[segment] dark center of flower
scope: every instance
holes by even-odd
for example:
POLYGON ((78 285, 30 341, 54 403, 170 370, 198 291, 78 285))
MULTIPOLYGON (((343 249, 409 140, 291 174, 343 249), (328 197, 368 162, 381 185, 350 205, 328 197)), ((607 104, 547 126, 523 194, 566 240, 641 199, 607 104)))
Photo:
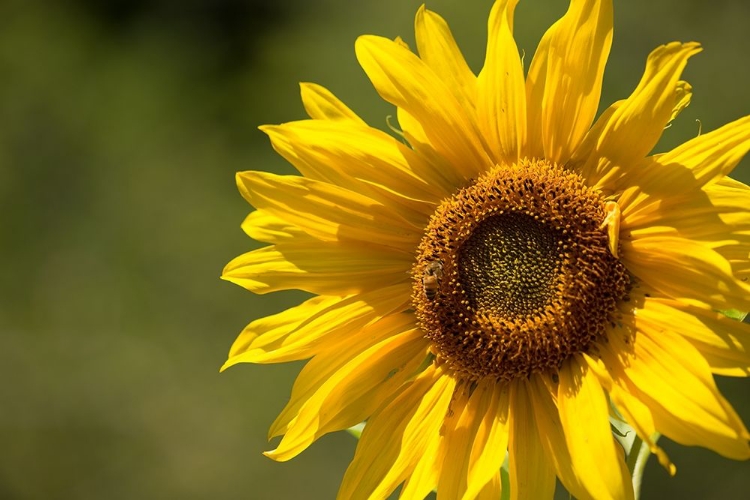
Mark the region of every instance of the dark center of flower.
POLYGON ((462 244, 458 252, 459 281, 472 307, 478 311, 501 313, 506 316, 529 316, 544 308, 555 296, 554 286, 560 279, 560 252, 558 246, 560 235, 537 220, 525 214, 511 213, 491 216, 479 222, 469 238, 462 244))
POLYGON ((490 377, 505 381, 537 372, 554 372, 572 355, 589 350, 595 342, 603 340, 619 301, 623 299, 629 287, 629 278, 624 266, 611 254, 606 228, 601 227, 606 215, 602 196, 586 186, 580 176, 544 161, 523 160, 516 165, 497 167, 441 204, 431 218, 420 246, 414 272, 413 301, 417 316, 438 360, 473 380, 490 377))

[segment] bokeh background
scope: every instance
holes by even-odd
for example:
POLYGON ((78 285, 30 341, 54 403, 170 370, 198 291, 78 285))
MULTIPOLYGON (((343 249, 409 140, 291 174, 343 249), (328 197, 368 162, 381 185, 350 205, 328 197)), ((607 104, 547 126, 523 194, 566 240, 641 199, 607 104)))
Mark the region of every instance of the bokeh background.
MULTIPOLYGON (((297 82, 314 81, 330 88, 372 124, 385 129, 391 107, 379 99, 357 64, 352 46, 358 34, 400 35, 413 45, 413 16, 422 0, 47 0, 2 0, 0 10, 0 498, 5 499, 326 499, 333 498, 356 442, 344 432, 324 438, 295 460, 281 465, 264 458, 266 430, 287 399, 299 364, 237 367, 218 374, 232 340, 247 322, 299 302, 303 295, 287 293, 258 297, 218 279, 224 263, 255 246, 238 227, 249 209, 234 188, 234 171, 250 169, 293 172, 272 150, 257 126, 303 118, 297 82)), ((627 96, 639 80, 649 50, 671 40, 702 41, 706 50, 691 61, 685 76, 694 86, 694 101, 666 133, 659 149, 666 149, 698 134, 699 124, 708 131, 750 112, 749 3, 745 0, 617 0, 614 44, 605 79, 604 104, 627 96)), ((750 464, 730 461, 702 449, 676 447, 663 440, 679 471, 673 480, 652 461, 645 477, 644 498, 740 499, 750 491, 750 464)), ((430 0, 427 5, 448 19, 474 70, 481 66, 490 0, 430 0)), ((528 62, 544 30, 566 10, 566 0, 523 0, 517 11, 517 40, 528 62)), ((746 422, 750 422, 748 380, 722 379, 718 382, 746 422)), ((745 159, 734 175, 750 183, 750 163, 745 159)))

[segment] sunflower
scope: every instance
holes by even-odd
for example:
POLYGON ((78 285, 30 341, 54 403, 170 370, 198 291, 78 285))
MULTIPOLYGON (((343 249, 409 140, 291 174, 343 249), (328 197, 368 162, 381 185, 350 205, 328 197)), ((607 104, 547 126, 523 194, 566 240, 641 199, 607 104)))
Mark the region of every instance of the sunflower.
POLYGON ((294 385, 290 401, 273 424, 269 436, 284 436, 267 456, 281 462, 296 456, 322 435, 367 421, 341 487, 339 498, 385 498, 400 486, 402 498, 422 498, 436 488, 439 498, 500 498, 501 468, 507 454, 511 498, 551 498, 557 478, 576 499, 633 498, 634 492, 624 454, 610 427, 610 416, 625 420, 671 473, 675 468, 653 438, 660 433, 681 444, 703 446, 732 459, 750 458, 749 432, 716 386, 712 375, 747 376, 750 372, 750 327, 718 311, 750 311, 750 187, 727 177, 750 147, 750 116, 703 134, 666 153, 649 155, 666 127, 691 100, 691 86, 680 78, 689 58, 702 50, 697 43, 670 43, 656 48, 647 59, 644 75, 632 94, 595 117, 613 30, 612 0, 572 0, 566 14, 545 33, 526 73, 513 36, 514 0, 497 0, 490 13, 486 59, 478 77, 469 69, 444 19, 422 7, 416 14, 416 53, 400 40, 364 35, 355 42, 357 59, 381 97, 396 107, 400 138, 369 126, 323 86, 302 83, 302 101, 310 119, 263 127, 275 150, 299 170, 299 177, 249 171, 236 175, 241 193, 255 209, 242 224, 248 236, 270 245, 237 257, 225 267, 223 278, 260 294, 297 288, 315 295, 300 305, 248 324, 232 347, 224 368, 241 362, 272 363, 309 359, 294 385))

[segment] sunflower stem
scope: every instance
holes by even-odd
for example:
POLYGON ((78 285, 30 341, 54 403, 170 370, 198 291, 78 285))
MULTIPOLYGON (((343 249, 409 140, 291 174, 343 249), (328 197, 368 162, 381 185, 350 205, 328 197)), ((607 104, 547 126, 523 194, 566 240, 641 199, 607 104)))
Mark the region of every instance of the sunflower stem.
POLYGON ((627 465, 631 475, 634 491, 634 496, 636 500, 640 499, 640 491, 646 464, 651 453, 648 446, 644 446, 644 442, 641 438, 636 436, 633 442, 627 461, 627 465))

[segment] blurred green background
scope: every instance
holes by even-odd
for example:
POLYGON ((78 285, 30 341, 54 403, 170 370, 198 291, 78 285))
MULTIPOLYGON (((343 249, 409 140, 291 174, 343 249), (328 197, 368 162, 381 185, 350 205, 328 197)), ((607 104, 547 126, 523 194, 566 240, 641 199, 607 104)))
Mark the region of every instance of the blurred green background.
MULTIPOLYGON (((285 403, 300 364, 236 367, 221 375, 217 372, 234 338, 248 321, 297 303, 302 295, 290 293, 258 297, 218 279, 222 268, 232 257, 257 246, 238 227, 249 209, 234 188, 234 171, 252 169, 292 172, 273 152, 257 126, 303 118, 297 82, 310 80, 329 87, 372 124, 384 129, 392 108, 379 99, 355 61, 353 43, 358 34, 401 35, 413 45, 413 17, 421 1, 269 0, 3 0, 0 4, 0 235, 0 499, 244 498, 249 499, 333 498, 356 441, 343 433, 326 437, 291 462, 279 465, 262 456, 267 428, 285 403)), ((698 134, 697 118, 707 131, 750 112, 749 7, 747 0, 617 0, 615 38, 605 81, 604 104, 629 95, 640 77, 649 50, 671 40, 701 40, 706 50, 691 62, 685 76, 694 86, 694 102, 664 135, 662 150, 698 134)), ((740 499, 750 490, 750 464, 729 461, 705 450, 672 446, 664 440, 679 473, 673 480, 652 461, 645 480, 644 498, 740 499)), ((481 67, 490 1, 432 0, 427 5, 447 18, 474 69, 481 67)), ((517 11, 517 39, 528 63, 542 32, 566 10, 566 0, 523 0, 517 11)), ((746 422, 750 422, 748 381, 723 379, 718 382, 746 422)), ((750 163, 745 159, 734 176, 750 183, 750 163)))

